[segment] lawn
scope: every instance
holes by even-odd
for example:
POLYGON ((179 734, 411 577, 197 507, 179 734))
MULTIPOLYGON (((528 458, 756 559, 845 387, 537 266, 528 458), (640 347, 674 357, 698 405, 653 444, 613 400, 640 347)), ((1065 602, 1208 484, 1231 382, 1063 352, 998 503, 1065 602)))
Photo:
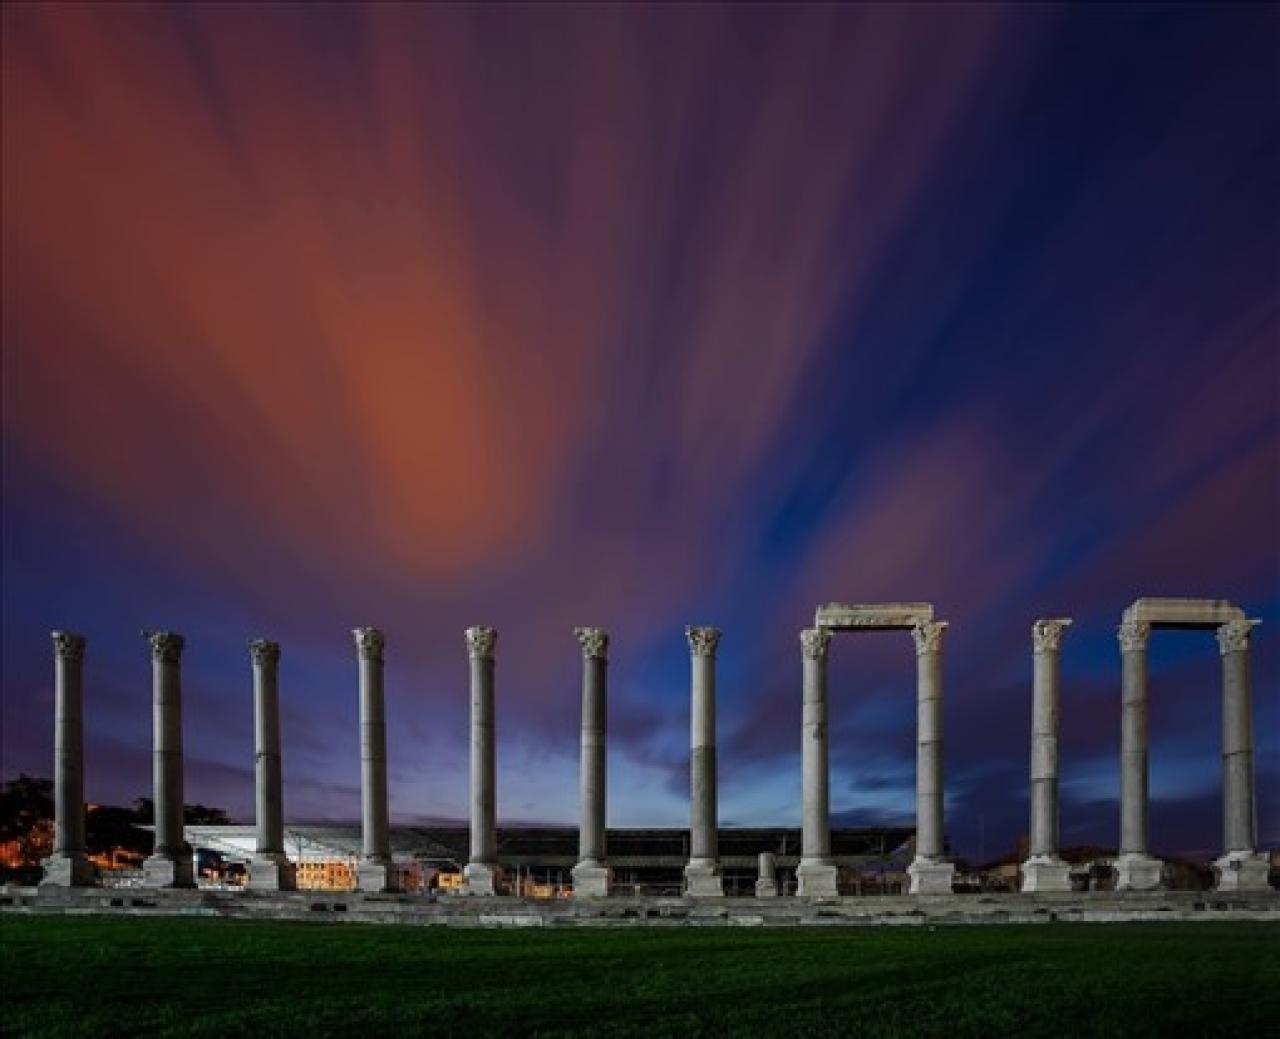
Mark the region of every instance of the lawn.
POLYGON ((0 1030, 6 1036, 140 1034, 362 1036, 402 1034, 577 1035, 770 1035, 945 1036, 1224 1035, 1266 1034, 1280 1018, 1280 927, 1253 924, 1045 925, 1030 927, 940 927, 935 930, 675 928, 471 931, 419 927, 198 919, 4 916, 0 917, 0 962, 4 1001, 0 1030))

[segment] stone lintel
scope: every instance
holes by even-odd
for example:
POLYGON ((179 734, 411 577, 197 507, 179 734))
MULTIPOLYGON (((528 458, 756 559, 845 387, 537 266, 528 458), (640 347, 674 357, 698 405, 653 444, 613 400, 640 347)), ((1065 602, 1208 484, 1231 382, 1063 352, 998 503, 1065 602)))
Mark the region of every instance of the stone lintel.
POLYGON ((1158 597, 1136 599, 1123 613, 1123 620, 1149 624, 1153 627, 1163 628, 1214 629, 1228 622, 1246 619, 1243 610, 1226 600, 1158 597))
POLYGON ((852 630, 857 629, 880 630, 911 629, 919 624, 932 621, 934 615, 933 606, 928 603, 909 603, 857 604, 830 603, 819 606, 815 612, 815 623, 817 627, 838 630, 852 630))

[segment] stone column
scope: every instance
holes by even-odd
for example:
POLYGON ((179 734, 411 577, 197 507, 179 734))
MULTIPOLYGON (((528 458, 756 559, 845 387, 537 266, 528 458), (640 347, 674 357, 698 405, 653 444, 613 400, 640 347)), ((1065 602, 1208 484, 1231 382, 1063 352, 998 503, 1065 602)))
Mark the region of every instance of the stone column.
POLYGON ((82 700, 82 667, 85 644, 84 637, 70 632, 54 631, 52 636, 55 652, 55 702, 54 841, 51 855, 43 861, 42 885, 66 887, 92 886, 97 880, 97 871, 86 855, 85 825, 82 700))
POLYGON ((608 635, 599 628, 583 627, 575 629, 575 635, 582 647, 583 671, 581 734, 581 773, 580 860, 572 871, 574 896, 608 896, 609 872, 606 861, 606 821, 607 677, 608 635))
POLYGON ((1033 649, 1033 707, 1030 782, 1030 841, 1029 856, 1022 866, 1022 892, 1067 892, 1071 890, 1069 865, 1059 858, 1058 738, 1060 710, 1060 646, 1065 630, 1073 622, 1068 618, 1035 621, 1032 629, 1033 649))
POLYGON ((800 633, 803 672, 802 687, 802 858, 797 870, 797 894, 801 896, 836 896, 838 871, 830 852, 828 707, 827 700, 827 664, 831 632, 824 627, 804 628, 800 633))
POLYGON ((384 677, 385 634, 375 626, 352 629, 359 656, 359 698, 362 808, 362 857, 357 867, 357 888, 366 892, 388 892, 398 890, 397 877, 390 850, 388 809, 384 677))
POLYGON ((1217 880, 1216 889, 1223 891, 1268 890, 1268 855, 1257 850, 1251 679, 1249 659, 1249 639, 1252 628, 1260 622, 1255 620, 1238 620, 1222 625, 1217 631, 1223 670, 1222 708, 1223 716, 1222 748, 1223 766, 1223 854, 1214 864, 1217 880))
POLYGON ((724 894, 718 858, 717 778, 715 706, 715 664, 720 631, 712 627, 688 627, 685 632, 691 652, 691 857, 684 870, 686 894, 697 897, 720 896, 724 894))
POLYGON ((942 674, 941 663, 943 635, 947 626, 946 622, 927 621, 916 624, 912 630, 917 656, 917 757, 916 856, 907 871, 910 877, 909 891, 913 894, 947 894, 951 893, 954 866, 944 858, 944 828, 942 674))
POLYGON ((755 891, 757 897, 776 897, 779 893, 778 881, 777 881, 775 856, 773 852, 760 852, 758 860, 758 876, 755 891))
POLYGON ((470 719, 471 737, 470 760, 470 817, 471 828, 470 859, 464 870, 467 892, 476 895, 496 894, 497 863, 494 680, 494 652, 497 634, 493 627, 475 626, 465 631, 470 660, 470 719))
POLYGON ((1117 869, 1116 890, 1154 890, 1162 887, 1162 862, 1148 853, 1148 698, 1147 649, 1151 631, 1150 623, 1139 621, 1125 621, 1116 629, 1122 657, 1121 836, 1117 869))
POLYGON ((184 821, 184 793, 180 663, 185 641, 181 635, 167 632, 144 632, 151 646, 153 683, 153 768, 155 832, 154 853, 144 861, 143 886, 158 888, 192 887, 195 883, 192 850, 185 840, 184 821))
POLYGON ((296 867, 285 854, 283 821, 281 753, 279 719, 278 680, 279 644, 263 639, 249 641, 253 675, 255 755, 256 850, 248 868, 248 888, 262 890, 293 890, 296 886, 296 867))

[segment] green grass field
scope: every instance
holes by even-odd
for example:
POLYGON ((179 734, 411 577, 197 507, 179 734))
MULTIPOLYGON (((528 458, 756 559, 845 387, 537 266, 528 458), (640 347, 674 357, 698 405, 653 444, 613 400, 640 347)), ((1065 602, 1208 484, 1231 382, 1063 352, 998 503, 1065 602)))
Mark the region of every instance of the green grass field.
POLYGON ((1280 928, 1246 924, 1060 925, 889 930, 839 929, 656 929, 465 931, 435 928, 162 918, 0 916, 4 1036, 131 1034, 377 1036, 398 1034, 583 1035, 1014 1035, 1263 1035, 1280 1022, 1280 928))

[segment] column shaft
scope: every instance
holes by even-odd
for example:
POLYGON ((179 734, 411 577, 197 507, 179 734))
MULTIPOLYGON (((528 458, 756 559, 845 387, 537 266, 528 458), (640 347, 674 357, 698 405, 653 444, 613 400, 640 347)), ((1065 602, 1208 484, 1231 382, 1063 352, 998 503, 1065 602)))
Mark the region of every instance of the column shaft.
POLYGON ((718 861, 718 825, 715 697, 716 693, 715 661, 720 632, 711 627, 692 627, 685 630, 691 651, 691 742, 690 765, 691 799, 690 858, 685 870, 687 894, 696 896, 724 894, 718 861))
POLYGON ((284 847, 281 749, 280 740, 278 682, 279 645, 266 640, 256 639, 249 643, 253 668, 255 762, 256 852, 249 865, 249 888, 287 891, 296 887, 296 866, 288 860, 284 847))
POLYGON ((1222 703, 1223 719, 1222 746, 1223 782, 1223 852, 1252 852, 1256 850, 1254 747, 1252 727, 1252 698, 1248 640, 1249 621, 1235 630, 1243 630, 1243 634, 1233 640, 1221 636, 1223 685, 1222 703))
POLYGON ((477 626, 466 630, 470 659, 470 857, 465 872, 469 893, 486 895, 495 893, 497 853, 496 820, 496 756, 494 686, 494 650, 497 633, 491 628, 477 626))
POLYGON ((1138 647, 1136 641, 1122 651, 1121 818, 1120 854, 1146 855, 1148 850, 1148 695, 1146 638, 1138 647))
POLYGON ((156 887, 185 887, 194 884, 192 853, 185 839, 184 822, 184 791, 180 661, 185 642, 181 635, 165 632, 146 633, 152 649, 153 722, 153 768, 155 839, 153 855, 144 863, 144 884, 156 887))
POLYGON ((598 628, 578 628, 574 632, 583 649, 580 790, 581 799, 579 861, 573 870, 574 894, 600 897, 608 894, 609 873, 606 865, 607 743, 607 668, 608 635, 598 628))
POLYGON ((954 866, 945 860, 943 768, 942 643, 947 623, 928 621, 917 624, 912 630, 917 656, 917 684, 916 857, 907 870, 911 878, 910 891, 914 894, 947 894, 951 892, 954 866))
POLYGON ((97 872, 87 858, 85 828, 82 700, 82 669, 85 639, 71 632, 56 631, 52 634, 55 650, 55 686, 54 841, 51 854, 43 863, 42 885, 63 886, 82 886, 94 884, 97 872))
MULTIPOLYGON (((827 859, 830 855, 828 699, 827 694, 827 654, 825 644, 819 652, 810 653, 807 648, 803 654, 802 808, 802 856, 807 859, 827 859)), ((822 629, 808 629, 817 633, 822 629)))
POLYGON ((1059 786, 1058 741, 1060 709, 1060 647, 1063 634, 1071 619, 1061 618, 1054 620, 1040 620, 1033 625, 1033 696, 1030 783, 1031 816, 1029 857, 1022 865, 1022 888, 1024 892, 1071 891, 1069 866, 1058 857, 1059 829, 1059 786))
POLYGON ((392 891, 399 887, 390 851, 384 679, 385 635, 376 627, 363 627, 352 630, 359 654, 359 707, 361 763, 362 857, 357 870, 357 884, 360 890, 368 892, 392 891))

